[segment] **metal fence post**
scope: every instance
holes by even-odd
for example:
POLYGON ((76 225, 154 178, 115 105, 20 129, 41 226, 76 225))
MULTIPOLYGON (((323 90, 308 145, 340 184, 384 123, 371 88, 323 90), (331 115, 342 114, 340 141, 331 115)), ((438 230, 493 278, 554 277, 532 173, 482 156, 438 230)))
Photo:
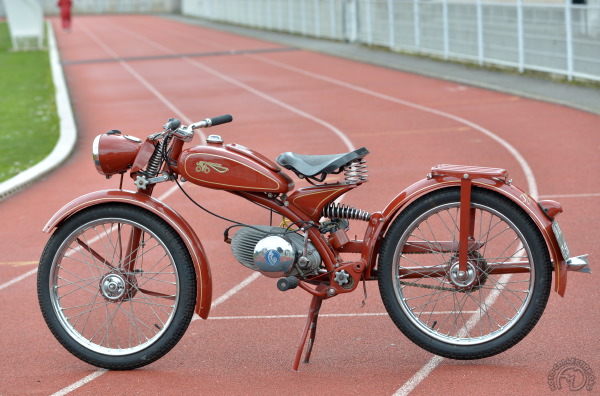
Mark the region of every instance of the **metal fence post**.
POLYGON ((373 43, 372 19, 371 10, 371 0, 365 0, 365 14, 366 24, 367 36, 366 40, 368 45, 372 45, 373 43))
POLYGON ((570 82, 573 78, 573 61, 572 24, 571 9, 570 0, 565 0, 565 14, 566 44, 567 68, 567 77, 570 82))
POLYGON ((443 0, 443 37, 444 55, 444 59, 448 59, 449 57, 449 25, 448 4, 448 0, 443 0))
POLYGON ((334 0, 329 0, 329 6, 330 22, 331 36, 332 38, 336 38, 336 18, 335 5, 334 0))
POLYGON ((284 27, 283 20, 283 1, 281 0, 277 0, 278 10, 277 9, 278 13, 277 29, 281 31, 283 30, 283 25, 284 27))
POLYGON ((477 14, 477 34, 478 56, 478 62, 481 67, 483 64, 484 57, 483 36, 483 25, 482 4, 482 0, 477 0, 476 6, 477 14))
POLYGON ((419 0, 413 0, 413 7, 414 29, 414 38, 415 46, 417 50, 420 50, 420 19, 419 0))
POLYGON ((288 16, 289 22, 287 27, 287 31, 291 33, 295 32, 294 31, 294 6, 292 3, 293 0, 288 0, 288 16))
POLYGON ((307 18, 307 2, 304 0, 305 1, 301 1, 301 30, 302 34, 307 35, 308 35, 308 31, 307 24, 308 23, 307 18))
POLYGON ((317 37, 321 37, 321 7, 319 4, 319 0, 313 0, 313 7, 315 11, 315 18, 314 16, 315 22, 315 34, 317 37))
POLYGON ((523 0, 517 0, 517 12, 518 46, 518 69, 520 73, 524 72, 525 55, 524 42, 524 33, 523 10, 523 0))
POLYGON ((388 0, 388 29, 389 35, 388 39, 389 41, 388 45, 390 49, 395 47, 395 39, 394 18, 394 9, 393 0, 388 0))

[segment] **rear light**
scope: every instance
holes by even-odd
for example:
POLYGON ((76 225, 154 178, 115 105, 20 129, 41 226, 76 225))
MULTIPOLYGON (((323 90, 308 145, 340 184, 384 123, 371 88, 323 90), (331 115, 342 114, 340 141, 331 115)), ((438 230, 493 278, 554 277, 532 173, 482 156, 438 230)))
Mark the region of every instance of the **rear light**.
POLYGON ((563 212, 562 206, 558 202, 551 200, 542 200, 538 202, 538 206, 539 205, 550 220, 554 220, 555 217, 559 214, 563 212))
POLYGON ((93 151, 93 160, 96 168, 99 173, 106 176, 110 176, 119 173, 125 173, 132 165, 142 144, 141 140, 133 136, 123 135, 118 131, 111 131, 104 134, 99 135, 94 139, 92 151, 93 151))

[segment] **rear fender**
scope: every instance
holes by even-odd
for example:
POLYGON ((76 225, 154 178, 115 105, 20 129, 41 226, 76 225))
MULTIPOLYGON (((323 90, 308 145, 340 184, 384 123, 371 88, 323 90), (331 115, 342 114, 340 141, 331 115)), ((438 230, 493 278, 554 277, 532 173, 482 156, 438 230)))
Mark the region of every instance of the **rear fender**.
POLYGON ((121 190, 104 190, 87 194, 77 198, 64 206, 53 216, 43 229, 43 232, 49 233, 63 221, 74 214, 84 209, 101 204, 112 203, 122 203, 140 207, 156 215, 166 222, 177 232, 184 242, 189 252, 193 262, 197 281, 197 298, 195 311, 200 317, 207 319, 210 310, 212 295, 212 283, 210 270, 207 258, 200 241, 188 222, 172 209, 160 201, 145 194, 121 190))
MULTIPOLYGON (((544 239, 554 265, 555 277, 555 291, 564 296, 567 279, 567 265, 562 255, 557 241, 552 229, 552 220, 535 200, 522 190, 505 179, 491 176, 482 175, 471 180, 473 186, 493 191, 506 197, 523 209, 535 223, 544 239)), ((434 191, 445 188, 461 186, 461 179, 453 176, 437 176, 430 174, 427 179, 421 180, 410 186, 395 197, 382 212, 373 214, 365 240, 374 240, 376 236, 382 236, 393 220, 408 204, 434 191)), ((381 243, 367 243, 363 248, 363 258, 366 256, 370 258, 371 267, 375 262, 375 247, 381 243)), ((474 169, 470 167, 465 167, 465 174, 474 169)), ((556 215, 562 210, 555 210, 556 215)), ((552 201, 555 206, 560 204, 552 201)))

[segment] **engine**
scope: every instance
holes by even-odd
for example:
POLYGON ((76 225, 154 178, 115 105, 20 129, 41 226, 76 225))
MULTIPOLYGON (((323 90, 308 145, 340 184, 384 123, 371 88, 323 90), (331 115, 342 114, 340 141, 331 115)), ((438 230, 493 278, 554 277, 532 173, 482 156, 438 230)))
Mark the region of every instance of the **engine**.
POLYGON ((266 276, 274 278, 286 277, 291 275, 314 274, 319 269, 321 262, 321 257, 312 243, 308 242, 306 252, 303 256, 304 244, 304 236, 279 227, 257 225, 250 227, 243 227, 232 237, 231 246, 234 257, 242 264, 247 267, 260 272, 266 276))

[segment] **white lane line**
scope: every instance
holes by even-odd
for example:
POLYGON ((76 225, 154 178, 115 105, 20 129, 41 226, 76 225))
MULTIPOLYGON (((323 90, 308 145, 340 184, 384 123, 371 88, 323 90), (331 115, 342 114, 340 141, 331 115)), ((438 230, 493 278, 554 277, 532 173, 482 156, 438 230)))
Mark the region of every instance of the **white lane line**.
MULTIPOLYGON (((208 73, 247 91, 261 98, 300 116, 316 123, 328 129, 340 138, 350 152, 356 149, 346 134, 328 122, 311 114, 305 112, 294 106, 275 98, 265 92, 252 87, 242 82, 186 56, 182 56, 182 59, 194 66, 203 70, 208 73)), ((170 48, 151 40, 144 36, 136 32, 126 29, 115 24, 116 28, 146 43, 146 44, 169 54, 178 54, 170 48)))
MULTIPOLYGON (((209 317, 208 320, 241 320, 264 319, 277 319, 300 318, 306 319, 307 315, 305 314, 298 315, 279 315, 237 316, 229 316, 213 317, 209 317)), ((335 318, 358 317, 390 316, 387 312, 381 313, 350 313, 328 314, 319 314, 319 318, 326 317, 335 318)), ((425 312, 421 314, 450 314, 455 312, 447 311, 425 312)), ((479 311, 461 311, 464 313, 476 313, 479 311)))
MULTIPOLYGON (((89 30, 85 25, 81 25, 81 29, 86 34, 101 47, 112 57, 118 60, 118 63, 123 67, 137 80, 153 94, 168 108, 181 119, 184 123, 189 124, 194 122, 181 110, 170 101, 157 89, 145 79, 124 60, 119 60, 119 55, 114 51, 96 35, 89 30)), ((196 130, 203 142, 205 142, 205 136, 202 131, 196 130)))
POLYGON ((54 396, 63 396, 71 392, 92 381, 107 372, 108 370, 104 369, 100 369, 76 382, 67 387, 66 387, 51 395, 54 396))
MULTIPOLYGON (((0 290, 1 290, 21 281, 37 273, 39 268, 35 268, 19 276, 0 285, 0 290)), ((160 200, 164 200, 179 188, 176 184, 163 194, 157 198, 160 200)), ((99 239, 99 237, 95 237, 89 242, 92 243, 99 239)))
POLYGON ((392 395, 397 396, 406 396, 420 384, 445 358, 435 355, 416 373, 400 388, 392 395))
MULTIPOLYGON (((299 318, 306 319, 307 315, 305 314, 300 314, 296 315, 269 315, 247 316, 231 316, 213 317, 209 317, 208 320, 239 320, 272 319, 292 319, 299 318)), ((350 313, 346 314, 319 314, 319 318, 328 317, 362 317, 383 316, 387 316, 387 313, 350 313)))
MULTIPOLYGON (((420 384, 444 359, 443 357, 434 355, 424 366, 395 392, 392 396, 406 396, 420 384)), ((504 274, 497 280, 500 287, 493 290, 487 297, 482 305, 487 308, 492 306, 500 295, 504 285, 510 280, 512 274, 504 274)), ((460 337, 469 333, 472 328, 476 326, 481 319, 482 316, 480 312, 476 311, 470 318, 458 335, 460 337)))
POLYGON ((398 104, 453 120, 470 127, 484 134, 497 142, 513 155, 521 167, 525 175, 528 185, 529 194, 535 199, 538 195, 538 189, 534 174, 526 160, 515 147, 502 138, 481 126, 464 118, 445 112, 394 97, 346 82, 308 71, 258 55, 244 55, 272 65, 292 71, 310 77, 336 85, 381 99, 398 104))
POLYGON ((558 194, 542 195, 538 198, 543 199, 566 198, 585 198, 596 197, 600 197, 600 193, 583 193, 579 194, 558 194))
POLYGON ((185 60, 189 63, 205 71, 226 81, 258 96, 272 103, 298 115, 302 117, 310 120, 328 129, 341 139, 344 144, 349 151, 355 150, 354 146, 346 134, 328 122, 322 119, 303 111, 298 108, 273 97, 240 81, 226 75, 197 61, 186 57, 185 60))
MULTIPOLYGON (((455 115, 411 102, 394 97, 375 91, 316 73, 292 66, 288 64, 273 60, 260 55, 246 54, 245 56, 253 58, 260 61, 323 81, 385 100, 443 117, 448 118, 470 127, 484 134, 499 143, 512 154, 520 165, 525 175, 527 181, 530 194, 535 200, 538 196, 538 189, 534 174, 528 163, 516 148, 499 136, 477 124, 455 115)), ((224 49, 229 47, 219 44, 213 41, 203 40, 198 36, 183 35, 174 30, 169 33, 188 39, 191 37, 198 41, 215 48, 224 49)), ((158 43, 152 42, 145 37, 135 32, 127 31, 131 34, 153 46, 175 55, 174 51, 158 43)), ((237 83, 243 84, 242 88, 247 89, 254 89, 242 83, 237 83)), ((194 62, 192 59, 185 57, 189 61, 194 62)), ((116 28, 123 28, 115 24, 116 28)), ((265 99, 271 101, 270 97, 265 99)))
POLYGON ((35 268, 11 280, 0 285, 0 290, 1 290, 10 286, 28 277, 37 273, 38 269, 36 268, 35 268))
MULTIPOLYGON (((256 272, 249 276, 243 281, 215 300, 213 302, 211 308, 214 308, 227 300, 242 289, 251 283, 260 276, 260 273, 256 272)), ((68 386, 53 394, 52 396, 63 396, 69 393, 90 382, 99 377, 109 370, 104 369, 100 369, 95 372, 68 386)), ((201 318, 195 313, 193 319, 192 317, 192 322, 201 318)))
MULTIPOLYGON (((88 383, 99 377, 109 370, 104 369, 100 369, 95 372, 68 386, 53 394, 52 396, 62 396, 66 395, 71 392, 88 383)), ((211 308, 214 308, 224 302, 232 296, 251 283, 260 276, 260 273, 256 272, 250 276, 243 281, 215 300, 213 302, 211 308)), ((192 322, 201 318, 196 314, 193 315, 192 322)))
MULTIPOLYGON (((212 302, 211 306, 211 310, 220 305, 234 295, 250 284, 255 280, 260 277, 261 274, 258 272, 254 272, 240 283, 236 285, 224 294, 212 302)), ((192 322, 202 318, 195 313, 192 319, 192 322)))

